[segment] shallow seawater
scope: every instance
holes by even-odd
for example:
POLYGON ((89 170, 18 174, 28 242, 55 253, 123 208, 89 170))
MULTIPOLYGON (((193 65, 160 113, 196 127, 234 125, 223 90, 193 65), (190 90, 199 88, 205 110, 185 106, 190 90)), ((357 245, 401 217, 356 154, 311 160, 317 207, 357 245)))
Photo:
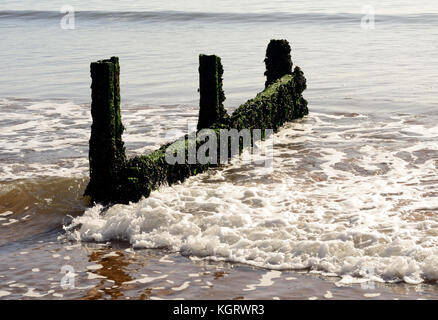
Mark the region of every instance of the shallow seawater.
POLYGON ((436 230, 438 150, 435 143, 438 133, 435 126, 436 114, 399 114, 380 116, 351 113, 311 113, 307 118, 287 124, 272 137, 274 160, 272 167, 249 163, 244 155, 230 164, 191 178, 181 184, 163 188, 137 203, 106 208, 90 205, 81 196, 88 178, 66 178, 52 177, 3 182, 1 198, 2 208, 1 276, 2 290, 5 298, 149 298, 153 299, 194 298, 278 298, 282 299, 347 298, 436 298, 436 230), (61 282, 65 265, 74 269, 75 289, 62 289, 61 282))
POLYGON ((425 299, 436 298, 436 286, 399 284, 395 285, 370 282, 353 285, 340 284, 339 279, 301 272, 266 270, 233 263, 201 261, 195 257, 188 258, 176 253, 159 250, 133 250, 129 246, 115 242, 101 245, 63 243, 54 238, 43 240, 33 239, 33 243, 25 248, 16 247, 14 253, 2 253, 1 291, 2 299, 237 299, 407 299, 425 299), (61 266, 73 267, 75 276, 73 282, 63 282, 64 273, 60 272, 61 266), (4 268, 4 258, 16 261, 15 267, 4 268), (73 284, 74 288, 61 288, 63 284, 73 284), (39 263, 29 262, 37 256, 39 263))
POLYGON ((191 4, 175 1, 172 5, 154 1, 138 1, 136 6, 121 7, 117 2, 76 1, 76 30, 64 30, 59 27, 60 11, 45 0, 32 7, 27 1, 5 1, 0 6, 0 27, 3 31, 0 61, 5 68, 0 76, 0 299, 438 299, 438 257, 438 116, 436 39, 438 27, 436 3, 424 0, 418 8, 403 0, 397 8, 384 1, 376 5, 376 29, 361 29, 361 6, 348 1, 329 2, 323 7, 309 6, 308 2, 221 2, 213 5, 198 1, 191 4), (88 181, 88 142, 91 124, 89 62, 117 54, 121 60, 122 119, 126 129, 124 138, 129 156, 146 153, 181 135, 197 124, 198 53, 216 53, 222 57, 227 110, 231 111, 263 88, 264 52, 270 38, 288 38, 292 43, 292 58, 303 70, 309 85, 303 96, 309 101, 310 115, 285 125, 263 145, 273 145, 272 167, 249 161, 246 154, 221 167, 190 178, 183 183, 163 188, 135 204, 106 207, 91 204, 82 195, 88 181))

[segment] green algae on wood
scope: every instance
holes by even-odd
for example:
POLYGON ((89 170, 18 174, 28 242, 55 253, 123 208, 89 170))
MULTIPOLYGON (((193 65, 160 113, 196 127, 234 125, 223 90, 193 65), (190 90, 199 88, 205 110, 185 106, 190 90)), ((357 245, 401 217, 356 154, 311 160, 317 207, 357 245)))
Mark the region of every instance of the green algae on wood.
POLYGON ((214 55, 207 55, 201 54, 199 57, 199 81, 200 103, 199 115, 197 129, 209 128, 216 124, 224 122, 227 115, 227 113, 223 105, 225 98, 222 83, 223 68, 219 57, 214 55))
POLYGON ((264 60, 266 67, 265 75, 267 79, 265 83, 265 87, 267 87, 271 84, 285 75, 292 74, 292 68, 293 64, 290 56, 291 49, 289 42, 286 40, 271 40, 267 48, 265 60, 264 60))
POLYGON ((199 141, 195 141, 186 136, 181 139, 178 142, 183 144, 184 155, 184 162, 171 164, 166 161, 166 152, 172 149, 175 142, 164 145, 159 149, 149 154, 135 157, 128 160, 126 169, 123 173, 125 182, 123 192, 119 193, 113 200, 113 202, 126 203, 130 201, 139 201, 143 196, 148 197, 152 191, 157 189, 163 185, 170 185, 183 180, 191 176, 203 172, 209 168, 211 164, 202 164, 198 162, 190 164, 187 158, 189 143, 195 142, 197 150, 200 145, 199 141))
MULTIPOLYGON (((92 201, 106 203, 126 203, 139 200, 143 197, 148 197, 152 191, 163 185, 170 185, 202 172, 223 162, 219 149, 223 144, 230 151, 226 160, 233 155, 232 150, 233 141, 223 132, 237 131, 239 134, 248 128, 254 143, 256 135, 263 140, 265 130, 277 131, 285 122, 308 115, 307 102, 301 95, 306 88, 306 80, 301 69, 297 66, 292 73, 292 62, 290 56, 290 47, 286 40, 272 40, 267 51, 266 63, 268 80, 265 89, 256 96, 239 107, 229 116, 222 104, 225 99, 222 87, 223 68, 219 57, 200 55, 200 110, 197 134, 187 135, 174 142, 166 144, 149 154, 126 159, 121 135, 123 131, 120 115, 120 103, 118 79, 119 75, 118 60, 114 58, 92 64, 93 92, 92 114, 93 118, 92 137, 90 141, 90 182, 85 193, 91 196, 92 201), (208 161, 201 161, 195 157, 194 161, 188 156, 194 149, 196 154, 204 147, 201 135, 206 129, 217 140, 216 151, 209 153, 208 161), (169 161, 169 157, 179 157, 179 151, 182 157, 179 161, 169 161), (93 76, 93 64, 95 71, 102 74, 93 76), (102 80, 106 85, 98 85, 102 80)), ((239 136, 237 154, 249 145, 243 137, 239 136)))
POLYGON ((275 131, 286 122, 295 119, 300 118, 308 114, 307 101, 303 98, 301 94, 306 87, 306 80, 298 67, 297 67, 292 75, 286 75, 273 83, 255 97, 236 109, 230 118, 230 126, 240 130, 246 128, 253 129, 257 128, 262 129, 272 129, 275 131))
MULTIPOLYGON (((189 135, 185 136, 174 142, 166 144, 154 152, 127 160, 125 170, 120 171, 120 179, 122 186, 117 194, 114 194, 111 202, 118 203, 126 203, 140 200, 143 196, 148 197, 150 193, 163 185, 171 185, 177 182, 181 182, 189 177, 203 172, 209 168, 214 167, 221 163, 224 159, 219 159, 221 139, 227 139, 226 135, 221 135, 222 131, 237 129, 250 129, 251 138, 254 139, 254 129, 278 129, 284 122, 299 118, 308 113, 307 103, 295 89, 295 85, 304 81, 302 74, 297 72, 297 74, 287 75, 277 81, 255 97, 238 108, 230 117, 230 123, 219 128, 211 128, 217 139, 217 158, 215 162, 201 163, 197 159, 195 163, 189 163, 188 153, 190 144, 194 144, 197 152, 202 145, 202 141, 189 135), (170 163, 166 159, 166 152, 172 152, 173 148, 183 151, 183 163, 170 163)), ((227 140, 229 152, 229 157, 234 156, 231 152, 232 140, 227 140)), ((243 142, 239 141, 239 153, 243 148, 243 142)), ((264 131, 262 130, 262 139, 264 131)))
POLYGON ((124 128, 121 121, 120 106, 120 72, 119 61, 117 57, 113 57, 110 59, 93 62, 90 67, 92 82, 91 86, 92 94, 91 112, 93 121, 91 129, 91 137, 89 143, 89 151, 90 181, 85 192, 85 194, 104 202, 112 200, 121 187, 120 176, 120 172, 126 167, 126 158, 124 144, 122 140, 122 135, 124 128))

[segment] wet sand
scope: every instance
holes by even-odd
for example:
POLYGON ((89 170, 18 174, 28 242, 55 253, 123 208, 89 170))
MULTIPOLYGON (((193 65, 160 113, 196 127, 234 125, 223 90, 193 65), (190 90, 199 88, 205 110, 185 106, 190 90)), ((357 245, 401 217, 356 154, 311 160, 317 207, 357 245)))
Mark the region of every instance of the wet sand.
POLYGON ((163 250, 133 250, 127 243, 97 244, 85 243, 77 244, 62 240, 56 240, 56 234, 52 234, 52 241, 31 240, 11 246, 8 250, 3 249, 0 258, 0 299, 83 299, 87 300, 100 299, 225 299, 264 299, 285 300, 302 299, 306 300, 331 299, 438 299, 438 286, 429 284, 409 285, 404 283, 388 284, 369 282, 359 284, 341 285, 339 277, 329 277, 314 273, 291 271, 279 271, 256 268, 240 264, 204 260, 194 257, 186 257, 163 250), (75 274, 73 282, 61 282, 66 273, 61 273, 62 268, 72 268, 75 274))

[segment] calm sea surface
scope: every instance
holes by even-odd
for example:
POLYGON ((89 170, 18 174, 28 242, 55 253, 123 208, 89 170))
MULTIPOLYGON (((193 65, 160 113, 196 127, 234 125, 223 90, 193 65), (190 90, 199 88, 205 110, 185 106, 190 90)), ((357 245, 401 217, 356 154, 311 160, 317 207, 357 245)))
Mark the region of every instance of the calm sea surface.
POLYGON ((76 0, 68 2, 2 0, 0 8, 0 299, 317 299, 397 299, 438 298, 438 81, 438 4, 434 1, 330 1, 319 2, 295 1, 137 1, 122 5, 119 1, 76 0), (198 118, 198 54, 217 54, 222 58, 227 110, 233 110, 264 88, 264 55, 269 39, 288 39, 292 46, 292 61, 303 69, 309 87, 303 94, 309 103, 310 116, 285 125, 273 138, 275 163, 270 171, 237 158, 233 163, 191 178, 182 184, 163 188, 137 203, 104 208, 90 205, 82 196, 88 181, 88 143, 91 123, 89 62, 119 55, 121 66, 122 119, 127 129, 124 136, 129 156, 149 152, 170 139, 168 133, 181 136, 198 118), (61 28, 72 24, 60 10, 74 9, 74 29, 61 28), (74 278, 65 277, 69 270, 74 278))

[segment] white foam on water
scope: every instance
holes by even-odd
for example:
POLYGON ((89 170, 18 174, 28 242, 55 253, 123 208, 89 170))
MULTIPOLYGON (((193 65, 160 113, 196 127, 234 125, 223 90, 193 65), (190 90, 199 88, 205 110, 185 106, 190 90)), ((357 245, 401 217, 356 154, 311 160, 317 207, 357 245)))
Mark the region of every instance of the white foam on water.
POLYGON ((86 290, 91 289, 95 287, 95 285, 87 285, 85 286, 79 286, 75 287, 75 289, 82 290, 86 290))
POLYGON ((189 272, 188 277, 198 277, 202 274, 198 273, 190 273, 189 272))
POLYGON ((8 226, 12 224, 16 223, 20 220, 14 219, 9 219, 9 222, 1 224, 3 225, 1 226, 8 226))
POLYGON ((98 205, 87 210, 82 216, 76 217, 68 228, 68 236, 72 239, 101 242, 113 240, 125 240, 131 242, 133 248, 167 248, 194 259, 204 259, 242 263, 274 270, 305 269, 322 274, 341 276, 340 285, 367 280, 391 282, 403 281, 413 283, 438 279, 438 174, 438 151, 436 130, 428 128, 434 117, 416 117, 412 129, 408 120, 414 116, 400 116, 396 119, 367 117, 328 116, 321 114, 312 114, 309 118, 287 125, 274 136, 274 164, 270 171, 253 164, 239 162, 189 178, 184 183, 162 188, 145 199, 131 205, 115 205, 106 210, 98 205))
POLYGON ((38 176, 58 176, 87 175, 86 148, 89 134, 86 129, 91 121, 88 107, 70 102, 50 101, 28 101, 6 100, 1 102, 0 114, 4 123, 0 136, 0 148, 5 151, 0 159, 1 168, 0 172, 2 181, 7 180, 21 179, 38 176), (15 158, 14 162, 9 160, 15 158))
POLYGON ((1 290, 0 291, 0 298, 7 296, 11 294, 9 291, 1 290))
POLYGON ((95 264, 93 265, 87 266, 87 269, 90 270, 98 270, 103 268, 103 265, 99 264, 95 264))
POLYGON ((117 253, 113 251, 114 252, 111 252, 102 256, 102 258, 118 257, 120 255, 118 254, 117 253))
MULTIPOLYGON (((2 99, 0 103, 0 119, 2 119, 2 129, 0 133, 0 148, 3 152, 0 156, 0 181, 7 181, 40 177, 80 177, 88 175, 88 142, 90 137, 91 115, 90 104, 79 104, 69 101, 41 101, 2 99)), ((176 138, 186 134, 188 121, 196 122, 198 113, 197 108, 179 105, 171 106, 148 106, 131 104, 121 106, 123 122, 127 129, 123 136, 129 155, 136 155, 152 151, 166 142, 172 141, 169 130, 173 131, 176 138)))
POLYGON ((168 259, 166 259, 170 256, 166 255, 164 256, 161 258, 160 258, 159 262, 164 263, 173 263, 173 261, 168 259))
POLYGON ((135 279, 130 281, 124 282, 122 283, 125 284, 130 284, 139 283, 144 284, 152 282, 157 280, 164 279, 168 277, 168 275, 164 275, 155 277, 151 277, 147 275, 143 275, 142 274, 143 278, 135 279))
POLYGON ((100 279, 104 279, 107 277, 100 275, 89 272, 87 272, 87 279, 89 280, 100 279))
POLYGON ((269 271, 262 275, 261 280, 260 278, 260 283, 252 285, 252 284, 246 286, 248 287, 242 290, 244 291, 251 291, 256 289, 256 287, 263 287, 272 286, 274 282, 273 279, 278 278, 281 276, 281 273, 282 272, 273 270, 274 271, 269 271))
POLYGON ((188 281, 184 282, 181 286, 177 287, 172 287, 171 290, 176 291, 182 291, 186 289, 190 286, 190 281, 188 281))
POLYGON ((35 291, 37 289, 33 288, 28 288, 28 291, 22 295, 25 297, 27 297, 40 298, 45 296, 48 294, 39 293, 35 291))
POLYGON ((364 297, 370 298, 374 298, 377 297, 381 295, 380 293, 366 293, 365 292, 364 297))

